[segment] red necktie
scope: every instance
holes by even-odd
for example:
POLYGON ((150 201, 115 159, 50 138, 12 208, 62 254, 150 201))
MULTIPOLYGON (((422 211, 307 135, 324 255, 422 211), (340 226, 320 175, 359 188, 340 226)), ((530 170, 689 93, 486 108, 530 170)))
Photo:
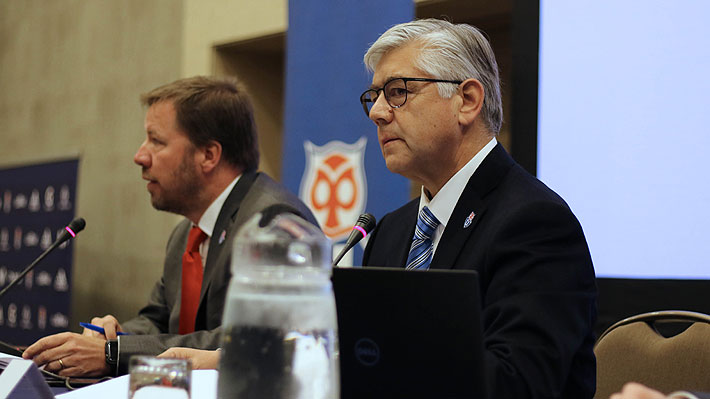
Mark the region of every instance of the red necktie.
POLYGON ((200 244, 208 237, 198 226, 193 226, 189 233, 186 249, 183 255, 181 306, 179 324, 179 334, 185 334, 194 332, 196 316, 199 304, 200 294, 203 276, 203 268, 199 248, 200 244))

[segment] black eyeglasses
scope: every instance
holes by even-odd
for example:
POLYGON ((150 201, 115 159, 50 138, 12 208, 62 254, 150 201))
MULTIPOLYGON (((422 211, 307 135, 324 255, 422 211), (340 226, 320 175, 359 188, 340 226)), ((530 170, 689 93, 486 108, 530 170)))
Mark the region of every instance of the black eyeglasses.
POLYGON ((402 106, 406 103, 408 90, 407 87, 407 82, 412 81, 427 82, 444 83, 461 84, 462 81, 445 80, 425 78, 393 78, 386 82, 382 88, 376 89, 367 89, 360 97, 360 101, 367 116, 369 117, 370 111, 377 100, 379 96, 380 92, 384 92, 385 98, 388 104, 393 108, 398 108, 402 106))

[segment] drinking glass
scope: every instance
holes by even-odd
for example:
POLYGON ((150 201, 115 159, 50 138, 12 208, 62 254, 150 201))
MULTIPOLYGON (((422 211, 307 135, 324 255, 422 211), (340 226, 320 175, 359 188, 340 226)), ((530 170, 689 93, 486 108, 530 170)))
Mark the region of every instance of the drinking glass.
POLYGON ((147 356, 132 356, 129 365, 130 378, 129 387, 129 399, 144 399, 151 398, 172 399, 190 399, 191 375, 192 368, 190 361, 186 359, 162 358, 147 356))

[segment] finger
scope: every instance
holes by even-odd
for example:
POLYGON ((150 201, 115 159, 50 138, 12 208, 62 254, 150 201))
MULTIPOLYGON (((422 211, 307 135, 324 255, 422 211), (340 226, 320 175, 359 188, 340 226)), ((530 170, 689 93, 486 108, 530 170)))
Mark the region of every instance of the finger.
POLYGON ((214 369, 218 367, 220 360, 220 351, 199 351, 198 355, 191 359, 193 364, 193 369, 214 369))
POLYGON ((81 376, 81 370, 79 367, 69 366, 62 369, 58 370, 55 374, 65 377, 81 376))
POLYGON ((72 333, 63 333, 58 335, 62 340, 60 345, 46 349, 34 355, 32 359, 35 364, 39 365, 48 364, 54 360, 63 359, 71 355, 76 349, 76 338, 82 337, 81 335, 72 333))
POLYGON ((623 385, 621 393, 635 393, 640 391, 644 388, 641 384, 634 382, 628 382, 623 385))
POLYGON ((641 384, 634 382, 629 382, 624 385, 622 389, 622 394, 627 397, 633 398, 646 399, 650 399, 660 397, 664 397, 664 395, 656 391, 641 384))
MULTIPOLYGON (((82 333, 83 336, 94 337, 103 337, 103 334, 100 333, 91 329, 84 327, 82 333)), ((95 326, 100 326, 99 319, 101 318, 95 317, 91 319, 90 324, 97 325, 95 326)))
POLYGON ((61 371, 62 367, 58 360, 48 362, 44 367, 44 370, 52 373, 57 374, 61 371))
POLYGON ((92 324, 99 327, 105 328, 107 324, 116 323, 117 323, 117 320, 111 315, 107 315, 103 317, 95 317, 91 319, 91 324, 92 324))
POLYGON ((190 359, 194 354, 195 350, 190 348, 178 347, 172 347, 167 350, 157 357, 169 358, 190 359))
POLYGON ((68 363, 66 359, 63 359, 64 365, 65 367, 62 368, 55 373, 61 376, 66 377, 76 377, 87 376, 85 371, 80 364, 72 365, 72 364, 75 359, 70 360, 68 363))
POLYGON ((62 368, 58 360, 64 358, 69 355, 63 345, 58 347, 52 348, 44 351, 36 355, 32 360, 37 365, 45 365, 45 368, 49 368, 53 370, 58 370, 62 368))
POLYGON ((120 325, 115 317, 111 315, 107 315, 102 318, 96 318, 92 319, 92 324, 94 324, 103 327, 106 339, 116 339, 117 336, 116 331, 122 331, 120 325))
POLYGON ((177 356, 175 352, 177 352, 171 348, 163 352, 156 357, 160 358, 173 358, 177 357, 177 356))
POLYGON ((115 317, 111 316, 112 320, 114 331, 119 332, 124 332, 119 322, 115 317))
POLYGON ((63 344, 68 340, 72 333, 61 333, 42 338, 33 344, 28 347, 23 353, 22 357, 25 359, 33 359, 40 354, 46 351, 59 346, 63 344))
POLYGON ((101 326, 101 327, 105 327, 106 324, 110 323, 116 325, 120 324, 119 323, 115 316, 109 314, 101 318, 94 318, 98 321, 94 324, 101 326))
POLYGON ((92 330, 88 328, 84 328, 82 332, 82 335, 89 337, 100 338, 104 338, 104 335, 99 332, 92 330))
POLYGON ((106 339, 116 339, 117 337, 116 331, 117 331, 116 327, 117 327, 116 323, 112 322, 108 322, 103 326, 105 331, 105 335, 106 339))

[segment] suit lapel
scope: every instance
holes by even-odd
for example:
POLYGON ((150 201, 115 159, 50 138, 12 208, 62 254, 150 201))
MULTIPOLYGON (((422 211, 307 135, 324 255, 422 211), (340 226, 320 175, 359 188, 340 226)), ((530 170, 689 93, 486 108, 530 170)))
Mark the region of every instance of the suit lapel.
POLYGON ((436 249, 430 268, 435 269, 449 269, 454 267, 464 245, 485 215, 490 196, 488 196, 497 186, 514 163, 514 162, 499 142, 483 161, 469 180, 457 203, 436 249), (473 213, 473 217, 469 224, 465 222, 473 213))
POLYGON ((237 213, 244 198, 247 194, 258 175, 254 172, 249 172, 242 175, 228 196, 223 205, 216 222, 210 241, 208 253, 204 270, 200 299, 200 308, 205 300, 206 293, 215 276, 214 276, 216 265, 230 261, 224 257, 229 257, 231 253, 231 242, 234 232, 232 228, 236 220, 237 213))

